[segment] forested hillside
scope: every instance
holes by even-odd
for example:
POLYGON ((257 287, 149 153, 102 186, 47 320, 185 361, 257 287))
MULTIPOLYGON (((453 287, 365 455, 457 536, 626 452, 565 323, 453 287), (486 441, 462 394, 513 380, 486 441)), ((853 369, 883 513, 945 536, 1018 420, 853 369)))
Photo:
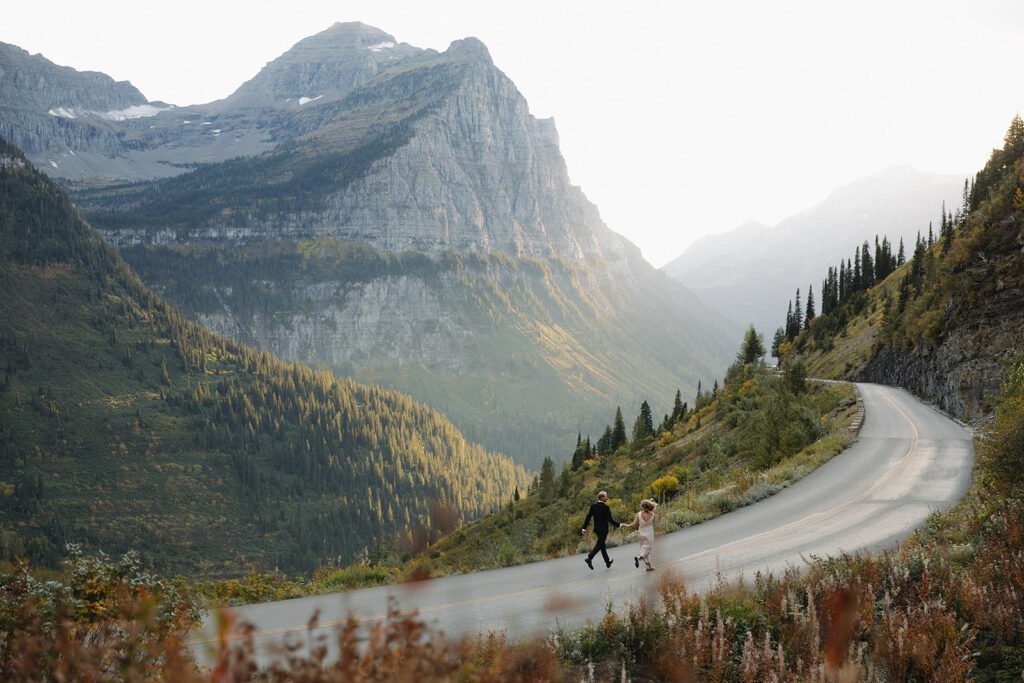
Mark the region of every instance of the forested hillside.
POLYGON ((236 574, 251 566, 301 572, 333 560, 349 561, 382 530, 406 538, 421 525, 458 522, 495 509, 526 481, 523 468, 467 442, 444 417, 402 395, 345 381, 298 364, 286 364, 246 346, 216 336, 191 323, 143 285, 121 258, 83 221, 66 195, 32 167, 17 149, 0 140, 0 370, 0 492, 3 560, 21 556, 41 565, 54 565, 69 541, 114 552, 139 549, 147 565, 182 573, 236 574))
POLYGON ((1009 126, 1002 148, 994 150, 984 168, 964 185, 962 205, 955 210, 937 206, 935 225, 924 226, 915 245, 907 245, 906 263, 879 275, 878 263, 865 263, 863 257, 839 267, 848 274, 851 286, 844 289, 835 306, 803 322, 798 334, 784 336, 781 355, 785 361, 803 357, 812 372, 835 377, 843 376, 904 386, 955 415, 971 419, 989 414, 999 387, 1004 362, 1012 358, 1024 338, 1024 122, 1018 114, 1009 126))

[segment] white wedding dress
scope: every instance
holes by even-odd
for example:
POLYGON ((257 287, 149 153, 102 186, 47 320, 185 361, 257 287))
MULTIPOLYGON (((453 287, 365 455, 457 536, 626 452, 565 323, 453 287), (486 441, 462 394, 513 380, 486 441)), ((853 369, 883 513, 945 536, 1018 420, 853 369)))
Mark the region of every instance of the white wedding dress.
POLYGON ((654 528, 653 526, 654 514, 652 513, 647 521, 645 521, 642 513, 638 512, 636 518, 638 522, 638 537, 640 544, 641 551, 638 557, 643 561, 649 564, 654 538, 654 528))

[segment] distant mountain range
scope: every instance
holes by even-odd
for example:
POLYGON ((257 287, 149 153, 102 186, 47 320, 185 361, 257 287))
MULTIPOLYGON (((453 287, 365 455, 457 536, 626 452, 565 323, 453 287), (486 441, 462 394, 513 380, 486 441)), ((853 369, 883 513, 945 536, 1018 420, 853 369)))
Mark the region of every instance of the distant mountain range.
POLYGON ((930 220, 934 222, 937 234, 943 201, 950 212, 961 206, 964 176, 928 173, 906 166, 893 167, 839 188, 820 203, 771 227, 752 221, 729 232, 702 237, 678 257, 664 266, 661 270, 695 292, 701 299, 737 324, 752 324, 769 339, 777 327, 784 326, 787 302, 799 287, 805 303, 808 285, 812 285, 820 303, 821 284, 829 266, 838 266, 840 259, 852 258, 854 250, 866 240, 874 247, 874 236, 888 236, 895 252, 902 237, 910 257, 918 230, 926 237, 930 220))
MULTIPOLYGON (((107 241, 118 246, 143 280, 207 328, 292 359, 409 393, 448 415, 471 438, 534 467, 546 456, 568 457, 578 431, 599 432, 619 403, 633 413, 644 399, 666 412, 677 387, 690 395, 699 381, 721 376, 740 338, 740 329, 644 261, 635 245, 608 228, 580 189, 570 184, 553 121, 535 119, 512 81, 494 65, 485 46, 473 37, 456 41, 444 52, 414 48, 373 27, 340 23, 298 43, 223 101, 158 111, 164 104, 116 100, 112 80, 106 100, 82 104, 71 87, 56 83, 42 101, 5 99, 0 111, 0 132, 11 135, 41 167, 74 191, 74 198, 107 241), (116 107, 148 107, 147 115, 124 118, 109 113, 116 107)), ((10 49, 1 68, 45 71, 53 66, 43 59, 10 49)))

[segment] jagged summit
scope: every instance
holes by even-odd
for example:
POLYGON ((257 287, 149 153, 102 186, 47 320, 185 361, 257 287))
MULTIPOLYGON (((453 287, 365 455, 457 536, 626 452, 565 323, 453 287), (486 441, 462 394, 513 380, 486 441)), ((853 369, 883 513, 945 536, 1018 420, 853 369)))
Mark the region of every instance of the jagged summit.
POLYGON ((358 22, 339 23, 299 41, 289 50, 264 66, 256 76, 242 85, 225 101, 232 106, 266 106, 278 108, 298 108, 315 101, 340 99, 353 89, 368 81, 389 64, 422 51, 406 43, 398 43, 394 36, 374 27, 358 22))
POLYGON ((71 116, 77 111, 80 115, 95 112, 105 112, 148 104, 146 97, 128 81, 116 81, 106 74, 90 71, 79 71, 71 67, 57 65, 40 54, 33 55, 16 45, 0 42, 0 108, 46 112, 51 109, 69 111, 71 116))
POLYGON ((466 56, 479 57, 485 59, 489 62, 493 61, 487 47, 480 39, 472 36, 453 41, 450 44, 446 54, 453 56, 466 56))

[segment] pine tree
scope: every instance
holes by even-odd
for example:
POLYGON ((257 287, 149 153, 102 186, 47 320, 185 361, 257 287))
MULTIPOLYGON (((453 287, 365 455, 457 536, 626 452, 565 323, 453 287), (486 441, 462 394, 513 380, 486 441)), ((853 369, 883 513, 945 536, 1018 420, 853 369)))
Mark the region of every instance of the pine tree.
POLYGON ((578 433, 577 443, 571 461, 571 469, 576 470, 581 467, 585 458, 585 454, 583 450, 583 443, 581 433, 578 433))
POLYGON ((745 334, 737 359, 742 365, 747 365, 759 361, 765 354, 765 350, 761 336, 756 331, 752 323, 745 334))
POLYGON ((787 340, 791 340, 796 337, 797 331, 795 329, 793 311, 793 303, 791 299, 788 304, 788 308, 786 316, 785 328, 784 332, 787 340))
POLYGON ((513 500, 516 502, 520 501, 521 498, 518 486, 516 486, 514 492, 513 500))
POLYGON ((621 408, 617 406, 609 452, 613 452, 623 445, 627 443, 627 435, 621 408))
POLYGON ((646 431, 653 435, 654 431, 651 408, 650 407, 648 401, 644 400, 641 405, 640 416, 644 424, 646 431))
MULTIPOLYGON (((954 220, 948 220, 943 214, 940 233, 941 238, 940 253, 947 253, 950 246, 951 246, 954 227, 954 220)), ((967 182, 965 179, 964 194, 964 200, 967 201, 967 182)), ((943 201, 943 211, 945 205, 943 201)))
POLYGON ((684 404, 681 399, 681 390, 677 389, 674 400, 671 418, 673 424, 684 418, 686 410, 684 404))
POLYGON ((1004 139, 1003 156, 1003 168, 1008 167, 1024 156, 1024 121, 1018 113, 1012 121, 1004 139))
POLYGON ((862 278, 862 289, 867 290, 875 284, 875 279, 874 266, 870 250, 869 244, 866 240, 862 246, 861 264, 862 278))
POLYGON ((654 430, 652 414, 648 403, 645 399, 641 405, 639 414, 635 422, 633 430, 633 443, 639 443, 654 436, 654 430))
POLYGON ((815 304, 812 285, 809 285, 807 297, 806 312, 804 320, 804 329, 810 329, 811 320, 816 317, 815 308, 815 304))
POLYGON ((667 432, 671 432, 674 423, 670 415, 665 414, 658 430, 658 434, 667 432))
POLYGON ((776 330, 773 339, 771 349, 771 355, 778 362, 780 358, 780 350, 781 346, 786 340, 785 330, 781 327, 776 330))
POLYGON ((796 336, 802 328, 803 319, 802 315, 800 295, 799 287, 796 291, 793 313, 793 321, 795 332, 793 336, 796 336))
POLYGON ((905 251, 904 244, 902 236, 900 239, 896 263, 897 267, 904 265, 906 261, 905 256, 905 251))
POLYGON ((852 278, 852 292, 856 293, 863 289, 863 285, 860 253, 859 249, 855 250, 854 267, 852 278))
POLYGON ((555 473, 553 460, 549 457, 545 457, 541 469, 539 477, 538 488, 541 501, 546 503, 554 499, 556 490, 555 487, 555 473))
MULTIPOLYGON (((930 220, 929 224, 928 235, 927 248, 931 248, 934 243, 934 238, 932 222, 930 220)), ((943 201, 943 222, 945 222, 945 206, 943 201)))

